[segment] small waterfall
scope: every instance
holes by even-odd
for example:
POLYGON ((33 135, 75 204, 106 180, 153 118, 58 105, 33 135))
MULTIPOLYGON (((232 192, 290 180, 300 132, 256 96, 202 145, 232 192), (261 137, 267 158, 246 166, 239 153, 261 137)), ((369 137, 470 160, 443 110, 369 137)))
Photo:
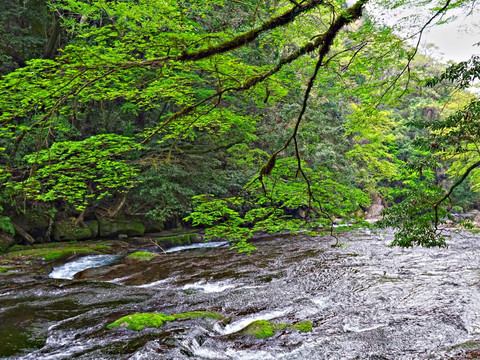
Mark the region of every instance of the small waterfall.
POLYGON ((50 278, 63 279, 73 279, 74 275, 79 272, 89 268, 93 268, 98 267, 109 265, 115 262, 115 261, 121 257, 118 255, 91 255, 82 257, 53 269, 49 276, 50 278))

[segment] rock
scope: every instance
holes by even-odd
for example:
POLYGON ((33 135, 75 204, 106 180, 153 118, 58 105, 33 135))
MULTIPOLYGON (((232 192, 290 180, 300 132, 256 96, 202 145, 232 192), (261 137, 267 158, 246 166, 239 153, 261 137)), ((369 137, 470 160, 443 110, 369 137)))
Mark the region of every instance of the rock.
POLYGON ((475 227, 480 227, 480 211, 478 210, 472 210, 471 212, 472 216, 472 220, 475 227))
POLYGON ((381 213, 385 208, 383 204, 382 203, 382 199, 380 198, 376 198, 372 203, 365 216, 365 219, 378 219, 381 217, 381 213))
MULTIPOLYGON (((46 233, 49 226, 49 219, 48 215, 46 215, 44 210, 29 210, 22 214, 18 214, 12 217, 12 222, 20 227, 27 233, 37 242, 41 242, 45 236, 46 233)), ((21 241, 22 237, 17 230, 15 237, 21 241)))
POLYGON ((129 237, 138 236, 143 236, 145 233, 145 227, 140 221, 132 220, 126 220, 120 219, 111 221, 104 219, 98 219, 99 227, 99 233, 100 237, 107 238, 111 238, 116 237, 120 234, 124 234, 129 237))
POLYGON ((144 251, 138 251, 128 255, 127 259, 130 259, 136 261, 150 261, 150 260, 159 255, 150 252, 144 251))
POLYGON ((161 231, 164 230, 164 226, 163 223, 160 222, 147 217, 143 217, 142 221, 145 227, 145 233, 147 234, 152 233, 156 233, 161 231))
POLYGON ((301 333, 310 332, 312 331, 312 323, 309 321, 303 321, 305 322, 300 322, 292 325, 289 327, 290 329, 295 330, 301 333))
POLYGON ((207 319, 222 320, 225 318, 218 314, 212 312, 199 311, 189 312, 177 314, 169 315, 161 313, 138 313, 125 316, 106 326, 109 328, 124 327, 137 331, 142 330, 145 328, 160 328, 164 323, 178 320, 195 319, 207 319))
POLYGON ((200 236, 196 233, 179 234, 173 236, 165 237, 159 237, 155 239, 160 246, 165 249, 178 246, 190 245, 194 243, 199 243, 203 241, 200 236))
POLYGON ((85 221, 84 224, 79 225, 75 227, 75 218, 70 218, 70 219, 59 221, 54 224, 53 233, 53 237, 55 241, 76 241, 92 239, 96 238, 98 234, 98 228, 99 226, 98 221, 94 220, 85 221))
POLYGON ((265 320, 256 320, 251 323, 237 333, 237 335, 244 336, 253 336, 258 339, 262 339, 274 336, 277 332, 286 328, 288 324, 280 323, 275 323, 265 320))
POLYGON ((283 208, 284 215, 294 219, 306 219, 308 213, 309 207, 305 205, 295 208, 283 208))

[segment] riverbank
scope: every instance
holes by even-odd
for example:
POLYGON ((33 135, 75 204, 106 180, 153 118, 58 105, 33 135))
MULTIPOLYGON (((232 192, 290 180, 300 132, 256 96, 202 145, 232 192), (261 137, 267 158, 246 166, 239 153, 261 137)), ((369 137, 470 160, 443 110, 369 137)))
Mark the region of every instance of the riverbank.
POLYGON ((40 276, 49 274, 53 267, 57 267, 64 263, 68 262, 80 257, 90 255, 109 254, 126 255, 139 250, 146 249, 152 252, 162 252, 173 247, 189 245, 203 242, 202 233, 182 230, 174 230, 151 234, 147 237, 134 237, 122 239, 114 239, 112 240, 104 239, 85 241, 53 242, 44 244, 26 245, 15 245, 7 249, 5 253, 0 255, 0 275, 27 274, 40 276))

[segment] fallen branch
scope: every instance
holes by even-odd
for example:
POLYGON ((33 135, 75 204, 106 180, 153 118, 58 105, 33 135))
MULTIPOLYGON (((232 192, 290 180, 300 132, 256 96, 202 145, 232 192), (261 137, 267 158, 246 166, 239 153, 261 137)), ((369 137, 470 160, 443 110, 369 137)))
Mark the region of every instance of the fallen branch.
POLYGON ((33 245, 35 243, 35 239, 27 232, 20 226, 12 222, 14 230, 24 238, 29 244, 29 245, 33 245))
POLYGON ((166 255, 167 255, 166 251, 158 244, 156 240, 153 240, 152 238, 148 239, 150 240, 151 244, 157 247, 166 255))

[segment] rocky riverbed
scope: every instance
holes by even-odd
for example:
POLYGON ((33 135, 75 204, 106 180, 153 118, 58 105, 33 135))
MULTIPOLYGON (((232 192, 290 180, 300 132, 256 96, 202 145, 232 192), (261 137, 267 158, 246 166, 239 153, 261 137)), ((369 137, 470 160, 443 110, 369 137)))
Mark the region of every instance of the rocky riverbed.
POLYGON ((291 236, 265 239, 257 242, 259 250, 248 256, 231 251, 226 243, 195 248, 191 245, 165 253, 146 247, 133 248, 128 242, 84 259, 72 258, 61 263, 37 265, 35 274, 8 269, 0 278, 0 356, 15 359, 308 359, 387 359, 396 360, 451 359, 474 359, 480 356, 480 236, 466 231, 451 231, 448 249, 404 249, 387 247, 393 238, 391 233, 363 230, 342 235, 340 248, 331 246, 335 241, 328 237, 291 236), (72 279, 64 279, 68 266, 80 271, 68 274, 72 279), (89 262, 88 269, 75 268, 80 261, 89 262), (113 253, 119 254, 117 258, 104 258, 113 253))

